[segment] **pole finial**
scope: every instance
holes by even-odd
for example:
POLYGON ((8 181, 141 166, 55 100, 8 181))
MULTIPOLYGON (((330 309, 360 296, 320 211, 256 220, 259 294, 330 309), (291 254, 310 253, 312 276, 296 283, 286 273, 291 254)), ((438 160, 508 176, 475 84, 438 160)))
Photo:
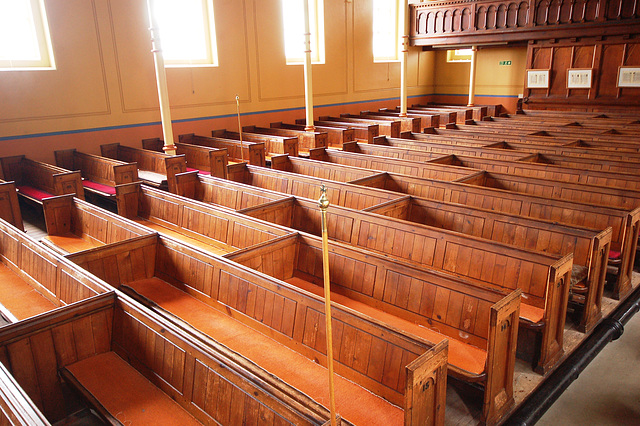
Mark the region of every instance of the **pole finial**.
POLYGON ((325 210, 329 207, 330 203, 328 198, 326 194, 327 189, 324 184, 322 184, 321 189, 321 195, 318 201, 318 203, 319 207, 323 210, 325 210))

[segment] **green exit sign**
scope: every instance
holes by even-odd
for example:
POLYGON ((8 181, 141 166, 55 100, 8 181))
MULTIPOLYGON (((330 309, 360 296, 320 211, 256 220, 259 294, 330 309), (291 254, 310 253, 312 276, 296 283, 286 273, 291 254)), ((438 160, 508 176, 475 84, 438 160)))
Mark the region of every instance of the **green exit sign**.
POLYGON ((511 65, 512 63, 513 62, 509 60, 507 61, 499 61, 499 65, 511 65))

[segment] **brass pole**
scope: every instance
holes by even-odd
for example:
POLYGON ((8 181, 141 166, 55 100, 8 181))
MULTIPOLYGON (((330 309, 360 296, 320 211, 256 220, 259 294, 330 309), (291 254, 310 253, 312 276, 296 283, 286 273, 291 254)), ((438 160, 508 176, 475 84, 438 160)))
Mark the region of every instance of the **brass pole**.
POLYGON ((239 134, 241 146, 241 158, 243 162, 245 161, 244 156, 244 151, 242 133, 242 129, 240 116, 239 101, 239 97, 240 96, 236 95, 237 115, 238 120, 239 134))
POLYGON ((327 228, 326 210, 329 206, 329 200, 326 194, 326 188, 323 183, 321 190, 321 195, 318 204, 321 210, 322 226, 322 241, 323 263, 324 291, 325 301, 325 305, 327 360, 327 364, 329 372, 330 407, 331 423, 332 426, 336 426, 336 413, 334 388, 333 357, 333 345, 331 319, 330 288, 329 265, 328 237, 327 228))

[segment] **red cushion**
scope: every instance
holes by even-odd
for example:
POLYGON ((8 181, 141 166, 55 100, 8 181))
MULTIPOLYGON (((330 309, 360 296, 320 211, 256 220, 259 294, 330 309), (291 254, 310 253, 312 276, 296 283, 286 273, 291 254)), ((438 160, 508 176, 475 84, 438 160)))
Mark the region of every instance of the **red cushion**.
POLYGON ((621 254, 622 253, 612 250, 610 250, 609 253, 609 259, 615 260, 620 258, 621 254))
POLYGON ((17 189, 25 195, 35 199, 41 201, 46 198, 53 197, 54 195, 49 193, 45 191, 40 190, 30 186, 17 186, 17 189))
POLYGON ((197 172, 200 170, 188 167, 186 168, 187 172, 197 171, 197 172))
POLYGON ((201 170, 197 173, 205 175, 209 175, 212 174, 208 171, 205 171, 201 170))
POLYGON ((110 186, 91 181, 87 180, 83 180, 83 186, 92 189, 105 193, 113 195, 116 193, 115 187, 110 186))

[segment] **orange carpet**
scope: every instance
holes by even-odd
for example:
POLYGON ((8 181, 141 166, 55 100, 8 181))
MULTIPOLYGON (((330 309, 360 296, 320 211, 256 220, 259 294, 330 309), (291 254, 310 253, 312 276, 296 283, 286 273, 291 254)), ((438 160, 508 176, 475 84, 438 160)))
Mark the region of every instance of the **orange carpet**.
POLYGON ((0 302, 8 310, 19 320, 31 317, 56 308, 57 306, 23 280, 6 266, 0 262, 0 302))
MULTIPOLYGON (((157 278, 151 278, 126 284, 165 309, 226 346, 239 353, 303 392, 325 407, 329 406, 327 369, 317 364, 296 352, 201 302, 161 280, 157 278)), ((359 386, 337 375, 335 381, 335 388, 337 411, 344 418, 358 425, 401 425, 404 421, 404 414, 402 410, 359 386)))

